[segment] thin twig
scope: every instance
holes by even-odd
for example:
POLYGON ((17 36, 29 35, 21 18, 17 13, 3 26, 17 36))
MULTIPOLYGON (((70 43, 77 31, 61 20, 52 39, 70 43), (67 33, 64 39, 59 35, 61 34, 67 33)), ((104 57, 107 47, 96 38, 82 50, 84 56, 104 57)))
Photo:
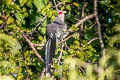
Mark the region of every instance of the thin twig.
POLYGON ((62 45, 61 49, 60 54, 57 61, 58 61, 58 66, 60 64, 61 56, 62 58, 63 49, 65 44, 62 44, 62 45))
POLYGON ((85 9, 87 2, 86 4, 86 0, 83 1, 82 11, 81 14, 82 12, 81 17, 83 17, 85 16, 85 9))
POLYGON ((41 73, 41 77, 42 79, 45 73, 45 67, 44 67, 41 73))
POLYGON ((66 38, 58 42, 57 44, 59 44, 66 41, 67 40, 73 36, 74 35, 71 35, 66 38))
MULTIPOLYGON (((81 45, 81 40, 83 40, 84 32, 84 22, 80 25, 79 30, 79 37, 80 47, 81 45)), ((85 15, 85 10, 86 4, 86 0, 84 0, 83 3, 83 4, 81 12, 81 17, 82 19, 85 15)))
POLYGON ((65 41, 65 45, 68 50, 70 49, 66 42, 65 41))
POLYGON ((95 23, 91 25, 90 28, 91 29, 97 24, 95 23))
POLYGON ((34 47, 39 47, 37 46, 42 47, 44 47, 39 44, 33 44, 34 47))
POLYGON ((94 10, 96 22, 98 27, 97 26, 98 30, 98 36, 101 47, 103 56, 104 54, 105 50, 104 52, 105 48, 104 43, 102 37, 101 29, 101 25, 99 21, 97 9, 97 0, 94 0, 94 10))
POLYGON ((45 44, 33 44, 34 47, 41 47, 41 49, 45 47, 45 44))
POLYGON ((63 4, 63 2, 60 2, 56 5, 52 7, 55 8, 63 4))
POLYGON ((92 14, 87 16, 78 21, 75 25, 77 27, 86 21, 94 17, 95 17, 95 13, 92 14))
MULTIPOLYGON (((84 0, 83 3, 81 15, 82 19, 85 15, 85 10, 86 4, 86 0, 84 0)), ((80 38, 82 38, 83 34, 84 27, 84 23, 82 23, 80 27, 80 38)))
POLYGON ((53 0, 56 10, 58 11, 58 7, 56 6, 56 2, 57 1, 53 0))
POLYGON ((2 16, 1 17, 3 21, 3 22, 0 27, 1 29, 7 26, 7 21, 8 19, 5 14, 5 11, 2 11, 2 16))
POLYGON ((44 62, 43 58, 41 56, 34 47, 32 42, 28 39, 24 33, 23 31, 22 34, 22 35, 26 41, 32 49, 37 57, 43 62, 44 62))
POLYGON ((7 26, 7 24, 5 20, 0 27, 1 29, 7 26))
POLYGON ((98 37, 92 39, 87 43, 90 44, 94 41, 98 39, 98 37))

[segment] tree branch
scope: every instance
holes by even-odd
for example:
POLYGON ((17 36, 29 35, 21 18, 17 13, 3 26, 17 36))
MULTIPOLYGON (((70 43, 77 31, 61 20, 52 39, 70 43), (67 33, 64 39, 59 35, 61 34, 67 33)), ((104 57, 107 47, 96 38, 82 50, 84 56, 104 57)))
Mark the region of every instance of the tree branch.
POLYGON ((99 21, 97 9, 97 0, 93 0, 94 2, 94 10, 96 22, 98 27, 97 26, 98 30, 98 36, 101 47, 103 55, 104 55, 104 52, 105 48, 104 43, 102 37, 101 29, 101 25, 99 21))
POLYGON ((92 39, 87 43, 90 44, 94 41, 98 39, 98 37, 92 39))
POLYGON ((74 35, 71 35, 66 38, 58 42, 57 44, 59 44, 66 41, 67 40, 73 36, 74 35))
MULTIPOLYGON (((95 13, 92 14, 87 16, 78 21, 75 25, 77 27, 86 21, 94 17, 95 17, 95 13)), ((62 37, 65 38, 71 33, 69 32, 73 32, 71 27, 70 30, 69 28, 67 33, 66 31, 66 34, 62 37)))
MULTIPOLYGON (((80 46, 81 44, 81 40, 83 39, 84 33, 84 22, 80 25, 79 30, 79 36, 80 46)), ((86 0, 84 0, 83 3, 81 14, 81 18, 83 18, 85 15, 85 10, 86 4, 86 0)))
POLYGON ((56 6, 56 2, 57 1, 53 0, 56 10, 58 11, 58 7, 56 6))
MULTIPOLYGON (((85 10, 86 4, 86 0, 84 0, 81 13, 81 15, 82 19, 85 15, 85 10)), ((82 32, 84 28, 84 23, 82 23, 80 27, 80 28, 81 34, 82 32)), ((81 36, 82 36, 83 35, 81 35, 81 36)))
POLYGON ((24 33, 22 31, 22 35, 26 41, 32 49, 37 57, 43 62, 45 61, 43 59, 34 47, 32 42, 28 39, 24 33))
POLYGON ((62 2, 60 2, 54 6, 52 7, 55 8, 65 3, 62 2))
POLYGON ((58 62, 58 66, 60 64, 61 56, 62 58, 63 48, 65 44, 62 44, 62 45, 61 49, 60 54, 57 60, 58 62))
POLYGON ((44 67, 41 73, 41 78, 43 78, 45 73, 45 67, 44 67))
POLYGON ((86 21, 94 17, 95 17, 95 13, 94 13, 90 15, 89 15, 78 21, 75 25, 77 27, 86 21))

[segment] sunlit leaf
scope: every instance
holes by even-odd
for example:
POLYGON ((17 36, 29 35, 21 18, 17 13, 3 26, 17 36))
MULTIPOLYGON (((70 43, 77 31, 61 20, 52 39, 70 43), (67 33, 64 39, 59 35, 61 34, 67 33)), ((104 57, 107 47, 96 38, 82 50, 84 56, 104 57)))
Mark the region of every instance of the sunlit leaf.
POLYGON ((15 80, 12 76, 4 75, 5 76, 0 76, 0 80, 15 80))
POLYGON ((69 10, 71 10, 71 9, 70 5, 68 5, 65 7, 69 10))
POLYGON ((0 24, 4 23, 2 22, 4 21, 0 20, 0 24))
POLYGON ((13 23, 14 19, 10 17, 11 18, 8 18, 7 24, 13 23))
POLYGON ((24 24, 25 24, 25 19, 24 21, 25 15, 20 13, 21 12, 17 12, 15 15, 18 20, 24 24))
POLYGON ((20 5, 23 6, 27 1, 28 0, 19 0, 20 5))
POLYGON ((34 4, 37 8, 39 10, 45 8, 45 0, 34 0, 34 4))
POLYGON ((114 47, 113 46, 116 42, 119 43, 120 43, 120 34, 117 34, 112 37, 110 39, 108 43, 110 47, 114 47))
POLYGON ((26 4, 28 6, 31 8, 33 7, 32 2, 34 1, 32 0, 28 0, 26 4))
POLYGON ((77 2, 74 2, 73 5, 78 7, 79 6, 77 2))
POLYGON ((20 42, 17 42, 17 40, 13 38, 12 37, 5 34, 0 34, 0 40, 3 40, 7 42, 6 44, 10 44, 9 45, 12 49, 12 51, 14 54, 18 52, 18 51, 21 47, 22 46, 18 43, 20 42))
POLYGON ((120 24, 115 24, 117 25, 113 27, 113 30, 116 32, 120 32, 120 24))
POLYGON ((43 27, 42 26, 41 31, 44 35, 46 33, 46 29, 47 28, 43 27))
POLYGON ((7 3, 8 5, 11 4, 12 0, 7 0, 7 3))
POLYGON ((71 0, 66 0, 66 2, 71 2, 71 0))

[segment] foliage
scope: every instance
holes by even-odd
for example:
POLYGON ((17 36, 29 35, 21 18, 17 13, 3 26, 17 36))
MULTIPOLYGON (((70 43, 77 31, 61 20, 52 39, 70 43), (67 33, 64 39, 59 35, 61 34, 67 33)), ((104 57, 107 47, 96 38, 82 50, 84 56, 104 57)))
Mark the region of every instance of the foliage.
MULTIPOLYGON (((20 45, 16 40, 9 36, 4 34, 0 34, 0 40, 3 42, 0 42, 1 44, 0 45, 3 46, 3 45, 7 47, 8 49, 9 47, 7 46, 9 46, 13 49, 9 49, 13 52, 11 53, 17 53, 18 49, 22 48, 21 47, 20 45), (4 44, 7 43, 7 45, 4 44)), ((3 51, 4 51, 4 50, 3 49, 3 51)))
MULTIPOLYGON (((54 0, 59 4, 58 9, 67 11, 65 23, 67 24, 69 30, 69 28, 71 28, 73 32, 69 36, 73 35, 64 43, 56 45, 58 46, 57 47, 53 65, 54 67, 51 77, 46 77, 45 75, 41 76, 41 72, 42 72, 45 66, 45 64, 37 58, 33 51, 28 44, 22 35, 22 32, 24 32, 29 40, 34 44, 39 44, 39 46, 35 47, 39 54, 44 58, 44 47, 46 39, 45 32, 46 34, 46 28, 47 24, 53 21, 58 14, 57 13, 54 5, 54 1, 50 0, 0 0, 0 80, 7 80, 5 79, 14 80, 49 80, 98 80, 119 80, 119 76, 120 74, 119 70, 120 66, 120 55, 119 46, 120 38, 119 40, 120 32, 119 28, 120 26, 120 1, 118 0, 104 0, 98 1, 98 11, 99 19, 101 24, 101 28, 103 40, 105 44, 106 49, 105 50, 105 56, 100 56, 101 52, 100 44, 98 39, 93 41, 89 43, 94 38, 98 37, 98 32, 96 22, 94 19, 88 20, 84 23, 83 37, 81 39, 80 34, 81 36, 80 28, 73 26, 81 19, 81 14, 82 6, 84 2, 83 0, 54 0), (63 44, 64 44, 61 60, 59 66, 58 63, 58 58, 60 54, 62 49, 61 49, 63 44)), ((92 13, 93 13, 93 5, 90 5, 94 2, 91 0, 86 0, 85 15, 86 16, 92 13)))
MULTIPOLYGON (((120 50, 118 50, 119 47, 114 46, 114 44, 118 44, 120 43, 119 40, 120 40, 118 36, 119 34, 119 30, 118 30, 120 26, 118 23, 117 25, 113 27, 113 31, 118 32, 118 33, 112 36, 109 41, 108 44, 110 47, 105 49, 105 55, 102 57, 101 58, 98 62, 99 66, 96 64, 91 64, 87 63, 82 60, 79 59, 81 58, 66 57, 68 58, 64 59, 64 64, 59 66, 56 70, 55 75, 58 79, 63 80, 68 80, 66 79, 71 80, 119 80, 120 78, 120 70, 119 72, 120 64, 120 50)), ((54 80, 56 79, 51 79, 54 80)))

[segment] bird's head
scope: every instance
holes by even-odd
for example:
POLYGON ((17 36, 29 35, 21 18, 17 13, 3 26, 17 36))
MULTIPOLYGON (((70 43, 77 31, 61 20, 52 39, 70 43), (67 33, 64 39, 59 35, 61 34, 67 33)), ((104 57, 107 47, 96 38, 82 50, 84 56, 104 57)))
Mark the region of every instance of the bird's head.
POLYGON ((65 15, 66 11, 64 11, 58 10, 57 13, 58 13, 58 17, 57 18, 63 22, 64 22, 65 15))
POLYGON ((68 12, 64 11, 59 11, 61 10, 57 11, 58 13, 58 15, 64 14, 68 12))

